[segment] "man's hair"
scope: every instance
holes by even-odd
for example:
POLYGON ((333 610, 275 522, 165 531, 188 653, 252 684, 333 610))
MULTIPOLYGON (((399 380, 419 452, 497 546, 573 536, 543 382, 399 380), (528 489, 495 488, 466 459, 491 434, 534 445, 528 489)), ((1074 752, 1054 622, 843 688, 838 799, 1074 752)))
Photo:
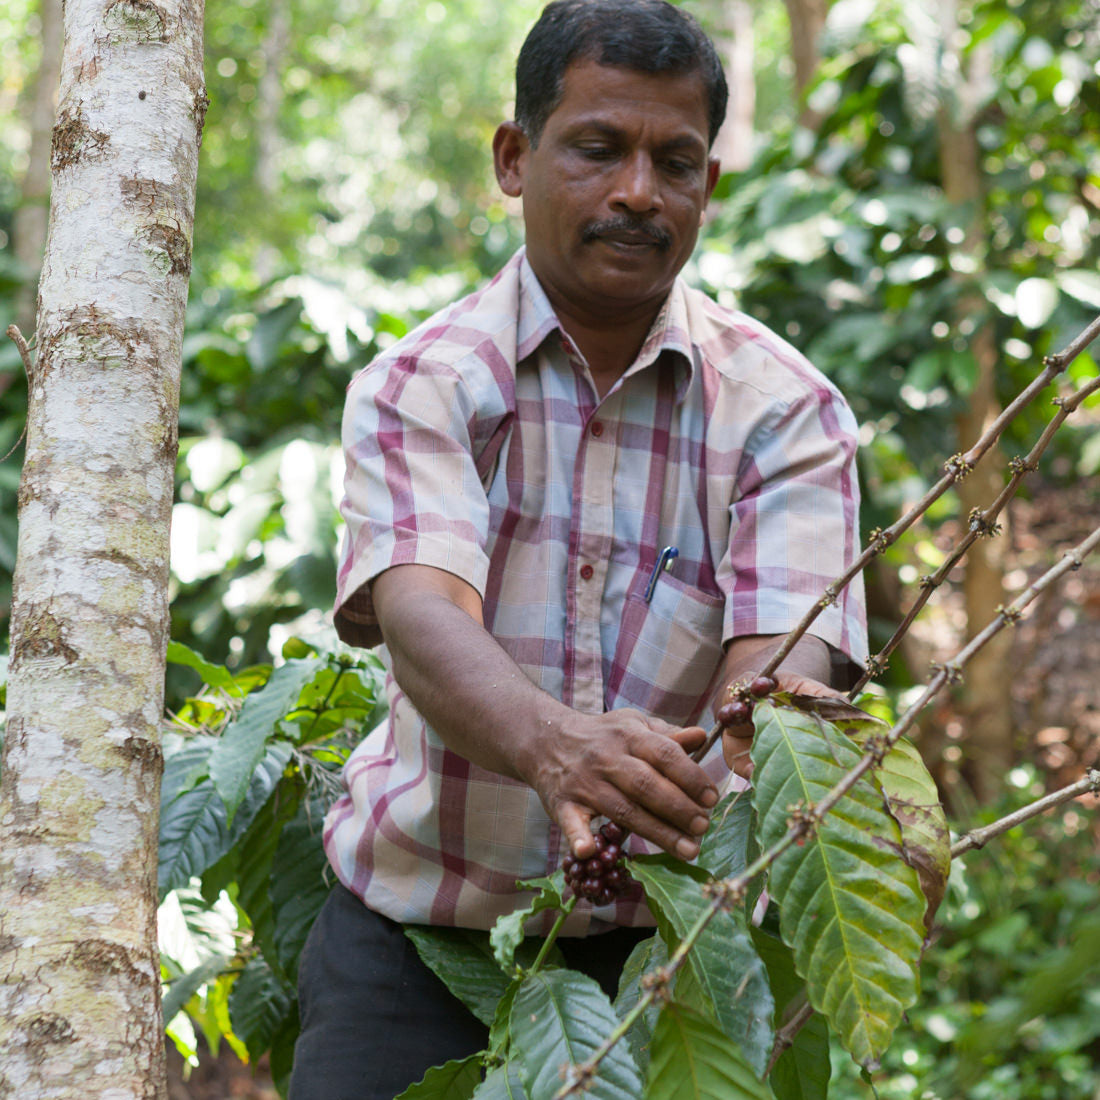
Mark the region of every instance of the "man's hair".
POLYGON ((651 74, 700 74, 708 101, 708 141, 712 145, 725 117, 728 95, 726 77, 713 43, 691 15, 663 0, 555 0, 547 5, 521 47, 516 68, 516 119, 533 146, 537 145, 546 121, 562 100, 565 70, 576 61, 589 60, 651 74))

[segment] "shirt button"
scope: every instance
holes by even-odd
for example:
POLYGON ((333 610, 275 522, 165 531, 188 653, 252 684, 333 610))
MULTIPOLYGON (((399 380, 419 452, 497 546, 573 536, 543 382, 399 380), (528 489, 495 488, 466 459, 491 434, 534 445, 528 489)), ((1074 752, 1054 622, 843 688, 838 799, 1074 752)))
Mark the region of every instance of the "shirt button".
POLYGON ((602 422, 597 420, 591 424, 591 434, 598 439, 604 433, 604 426, 602 422))
POLYGON ((580 572, 581 578, 587 581, 593 577, 594 573, 594 568, 590 564, 586 564, 581 567, 580 572))

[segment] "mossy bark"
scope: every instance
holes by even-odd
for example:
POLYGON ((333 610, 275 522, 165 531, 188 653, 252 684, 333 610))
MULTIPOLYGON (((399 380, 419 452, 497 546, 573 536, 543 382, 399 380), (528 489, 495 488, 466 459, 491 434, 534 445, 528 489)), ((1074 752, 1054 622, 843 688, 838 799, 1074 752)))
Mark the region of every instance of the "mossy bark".
POLYGON ((204 108, 201 0, 67 0, 58 120, 53 132, 50 228, 39 293, 36 361, 30 378, 27 449, 19 500, 20 533, 14 587, 7 730, 0 797, 0 1097, 4 1100, 151 1100, 165 1095, 156 930, 156 845, 161 759, 159 740, 168 621, 168 552, 181 356, 198 154, 204 108))

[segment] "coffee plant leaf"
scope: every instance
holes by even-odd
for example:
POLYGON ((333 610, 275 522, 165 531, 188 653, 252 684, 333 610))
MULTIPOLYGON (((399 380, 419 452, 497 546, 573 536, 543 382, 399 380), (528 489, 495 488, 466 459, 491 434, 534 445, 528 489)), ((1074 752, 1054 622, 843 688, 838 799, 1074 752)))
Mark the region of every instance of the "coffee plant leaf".
POLYGON ((213 663, 207 660, 191 648, 177 641, 169 641, 167 648, 167 662, 189 668, 198 673, 206 685, 226 691, 233 695, 241 695, 241 688, 237 685, 232 673, 224 666, 213 663))
MULTIPOLYGON (((522 1052, 521 1077, 530 1100, 551 1100, 563 1084, 562 1069, 586 1061, 619 1024, 610 1001, 594 980, 573 970, 557 969, 530 973, 525 977, 516 995, 511 1014, 511 1034, 514 1047, 522 1052)), ((585 1097, 594 1100, 635 1100, 642 1095, 643 1084, 641 1074, 626 1045, 619 1043, 612 1047, 585 1091, 585 1097)))
POLYGON ((171 890, 184 886, 220 860, 243 837, 251 823, 269 799, 291 756, 291 746, 283 741, 274 741, 264 746, 255 764, 237 815, 231 823, 225 804, 209 777, 193 782, 193 777, 205 770, 218 744, 217 739, 204 734, 184 739, 173 736, 165 739, 165 770, 161 793, 158 858, 158 887, 162 898, 171 890))
POLYGON ((498 918, 490 934, 490 940, 496 960, 504 972, 510 977, 515 965, 514 956, 517 948, 523 940, 525 923, 533 916, 543 911, 563 908, 564 874, 559 868, 552 876, 517 882, 519 889, 538 891, 533 900, 522 908, 498 918))
MULTIPOLYGON (((825 1017, 815 1012, 794 1035, 790 1045, 778 1058, 769 1075, 771 1085, 779 1100, 827 1100, 831 1071, 829 1049, 829 1030, 825 1017)), ((774 1023, 777 1030, 806 1002, 805 984, 795 970, 793 954, 780 938, 754 926, 751 931, 754 944, 767 969, 776 1004, 774 1023)))
MULTIPOLYGON (((916 872, 904 861, 900 829, 886 808, 877 782, 864 776, 817 825, 813 836, 786 850, 769 869, 769 891, 779 906, 782 938, 793 950, 797 970, 807 983, 810 1003, 827 1018, 846 1048, 863 1067, 876 1066, 906 1008, 916 1002, 924 904, 916 872)), ((807 813, 860 761, 862 753, 848 736, 813 715, 761 703, 754 712, 755 734, 752 752, 759 841, 764 850, 785 837, 797 812, 807 813)))
MULTIPOLYGON (((421 959, 477 1018, 487 1025, 492 1025, 497 1015, 497 1006, 508 989, 511 979, 501 969, 494 955, 488 932, 481 930, 418 925, 406 925, 404 931, 416 948, 421 959)), ((533 939, 523 941, 515 951, 520 967, 531 965, 542 941, 533 939)), ((553 948, 549 961, 553 963, 561 960, 560 952, 553 948)))
POLYGON ((696 863, 716 878, 723 879, 740 874, 757 853, 751 793, 746 790, 732 792, 721 799, 711 812, 710 826, 702 839, 696 863))
POLYGON ((206 959, 192 970, 174 979, 165 990, 162 1002, 162 1012, 163 1022, 166 1027, 203 985, 216 980, 232 961, 228 956, 216 955, 206 959))
POLYGON ((294 708, 303 689, 318 671, 327 665, 321 658, 288 661, 274 670, 264 686, 246 696, 239 715, 222 733, 210 756, 209 773, 232 821, 247 792, 249 782, 258 763, 262 759, 267 742, 278 729, 278 723, 294 708))
MULTIPOLYGON (((927 769, 915 745, 903 737, 890 749, 876 772, 889 810, 901 830, 903 856, 908 864, 916 870, 926 902, 924 920, 926 928, 930 928, 935 914, 944 896, 951 863, 950 832, 935 781, 927 769)), ((854 736, 857 743, 864 744, 864 730, 854 736)))
POLYGON ((287 1098, 293 1066, 294 1047, 300 1031, 300 1018, 297 998, 291 1002, 290 1012, 272 1039, 269 1062, 273 1083, 280 1097, 287 1098))
MULTIPOLYGON (((699 988, 707 994, 720 1028, 738 1045, 747 1063, 762 1076, 772 1045, 771 1017, 775 1006, 764 967, 756 953, 743 914, 719 910, 707 924, 688 955, 686 965, 699 988)), ((631 874, 642 883, 660 931, 672 951, 713 903, 703 892, 711 877, 705 872, 666 855, 640 856, 627 863, 631 874)))
POLYGON ((274 971, 261 955, 250 959, 234 983, 229 995, 228 1008, 233 1032, 246 1046, 250 1059, 254 1061, 271 1048, 274 1037, 291 1014, 296 994, 294 988, 274 971))
MULTIPOLYGON (((636 944, 625 962, 619 983, 618 991, 613 1006, 620 1019, 624 1019, 634 1008, 642 996, 642 979, 645 973, 668 963, 668 949, 660 936, 655 935, 636 944)), ((653 1032, 659 1012, 659 1005, 651 1004, 627 1031, 627 1039, 639 1068, 644 1071, 648 1065, 653 1032)))
POLYGON ((296 816, 286 823, 281 832, 272 866, 270 882, 274 921, 274 943, 278 965, 291 981, 295 981, 299 957, 309 931, 333 885, 326 856, 321 841, 321 829, 329 801, 321 793, 315 793, 300 804, 296 816))
POLYGON ((429 1068, 422 1079, 402 1091, 394 1100, 471 1100, 482 1077, 481 1053, 459 1060, 452 1060, 442 1065, 429 1068))
POLYGON ((473 1094, 473 1100, 530 1100, 520 1077, 519 1063, 510 1059, 506 1064, 493 1069, 473 1094))
POLYGON ((688 1007, 673 1001, 662 1007, 655 1031, 644 1100, 775 1100, 773 1091, 748 1064, 738 1048, 712 1020, 688 1007))
POLYGON ((237 905, 244 912, 252 929, 253 940, 273 968, 278 969, 278 954, 275 944, 275 914, 271 892, 271 875, 282 829, 297 814, 301 797, 299 784, 285 779, 279 786, 277 797, 269 799, 237 846, 237 905))

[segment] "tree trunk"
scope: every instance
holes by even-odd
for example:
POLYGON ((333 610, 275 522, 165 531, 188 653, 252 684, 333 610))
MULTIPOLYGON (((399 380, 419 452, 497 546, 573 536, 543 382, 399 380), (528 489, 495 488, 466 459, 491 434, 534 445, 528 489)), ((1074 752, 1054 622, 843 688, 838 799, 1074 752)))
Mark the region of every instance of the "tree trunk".
MULTIPOLYGON (((816 74, 820 59, 820 40, 829 10, 830 0, 783 0, 787 9, 791 31, 791 54, 794 65, 794 80, 797 94, 802 97, 816 74)), ((810 129, 816 130, 821 121, 821 117, 803 102, 799 120, 800 124, 810 129)))
POLYGON ((719 159, 724 171, 742 171, 748 167, 753 157, 756 89, 754 67, 755 42, 752 5, 746 0, 725 0, 722 11, 723 19, 723 43, 730 94, 727 118, 715 141, 714 153, 719 159))
MULTIPOLYGON (((261 45, 262 66, 254 115, 256 138, 256 159, 253 178, 265 210, 273 210, 279 183, 279 154, 281 143, 279 120, 284 100, 283 74, 290 33, 290 13, 288 0, 271 0, 268 11, 267 26, 261 45)), ((255 274, 261 284, 269 281, 278 273, 279 257, 277 249, 267 242, 258 249, 254 263, 255 274)))
POLYGON ((37 359, 30 377, 27 450, 19 500, 20 532, 14 586, 8 713, 0 805, 0 1099, 149 1100, 165 1095, 156 929, 156 845, 161 759, 159 740, 167 627, 168 547, 183 327, 189 270, 199 141, 206 104, 202 73, 202 0, 67 0, 59 111, 53 135, 51 217, 39 296, 37 359))
MULTIPOLYGON (((26 280, 16 297, 15 322, 29 335, 33 327, 36 286, 46 238, 50 174, 50 150, 52 129, 55 115, 61 56, 62 22, 62 0, 40 0, 39 13, 41 28, 41 57, 31 97, 30 120, 30 139, 27 168, 21 183, 19 203, 13 215, 12 234, 13 254, 26 275, 26 280)), ((11 375, 0 377, 0 392, 6 389, 11 379, 11 375)))
MULTIPOLYGON (((961 771, 981 801, 987 801, 1003 787, 1003 774, 1014 762, 1013 728, 1009 693, 1011 632, 1002 632, 967 665, 962 705, 965 732, 964 761, 961 771)), ((938 124, 943 188, 949 202, 973 210, 962 247, 980 266, 984 256, 983 186, 974 106, 982 84, 991 79, 989 51, 978 47, 965 60, 956 54, 955 63, 947 70, 958 73, 958 81, 939 112, 938 124)), ((956 328, 967 321, 978 326, 967 338, 976 366, 976 380, 965 409, 955 420, 960 451, 971 446, 1000 411, 995 384, 999 357, 992 327, 982 321, 987 306, 979 293, 962 286, 956 309, 956 328)), ((1007 537, 978 539, 968 552, 963 583, 968 638, 981 631, 1005 602, 1003 561, 1007 537)), ((1004 455, 996 446, 988 452, 978 467, 956 486, 964 519, 975 509, 986 509, 1004 486, 1004 455)), ((954 0, 940 0, 939 13, 946 51, 952 51, 958 19, 954 0)), ((1001 526, 1007 525, 1008 513, 1002 513, 1001 526)))

